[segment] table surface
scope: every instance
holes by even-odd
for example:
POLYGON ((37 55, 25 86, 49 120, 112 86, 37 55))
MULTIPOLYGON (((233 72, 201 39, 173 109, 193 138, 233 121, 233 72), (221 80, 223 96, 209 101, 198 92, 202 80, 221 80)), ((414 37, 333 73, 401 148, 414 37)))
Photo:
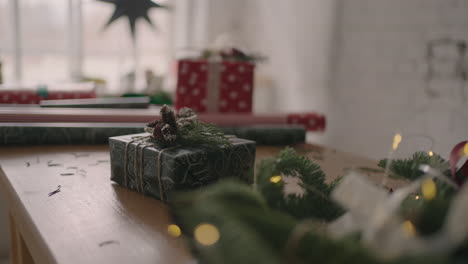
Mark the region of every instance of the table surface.
MULTIPOLYGON (((171 221, 167 208, 164 204, 156 200, 118 186, 110 181, 110 166, 108 146, 33 146, 31 147, 1 147, 0 152, 0 190, 8 201, 10 210, 30 252, 36 263, 192 263, 193 261, 183 241, 166 235, 167 226, 171 221), (47 195, 61 185, 61 191, 51 196, 47 195)), ((317 162, 325 172, 329 181, 344 174, 351 169, 360 170, 376 183, 380 183, 383 174, 374 161, 319 146, 306 144, 295 147, 297 151, 317 162)), ((277 154, 283 147, 257 147, 257 162, 263 158, 277 154)), ((402 183, 390 178, 386 186, 393 188, 402 183)))

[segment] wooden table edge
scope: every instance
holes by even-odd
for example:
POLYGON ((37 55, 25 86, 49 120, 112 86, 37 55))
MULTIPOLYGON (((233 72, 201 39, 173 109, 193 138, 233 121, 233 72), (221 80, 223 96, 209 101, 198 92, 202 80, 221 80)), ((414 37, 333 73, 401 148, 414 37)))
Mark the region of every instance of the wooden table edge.
POLYGON ((52 264, 57 263, 46 243, 23 204, 18 194, 14 189, 12 184, 6 175, 2 167, 0 165, 0 191, 7 203, 7 207, 9 212, 10 229, 11 237, 11 253, 12 263, 32 263, 27 261, 28 255, 33 257, 34 263, 45 263, 52 264))

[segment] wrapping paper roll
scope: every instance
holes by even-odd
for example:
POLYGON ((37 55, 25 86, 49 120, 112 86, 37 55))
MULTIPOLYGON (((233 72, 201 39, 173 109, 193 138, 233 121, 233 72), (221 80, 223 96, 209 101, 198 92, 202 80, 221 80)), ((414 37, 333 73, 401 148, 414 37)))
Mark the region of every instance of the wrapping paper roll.
MULTIPOLYGON (((4 107, 0 109, 0 122, 19 123, 56 122, 87 122, 110 123, 147 123, 152 121, 159 116, 159 108, 141 109, 72 109, 67 108, 53 109, 30 107, 25 108, 17 107, 4 107)), ((324 131, 326 126, 326 117, 321 114, 314 113, 292 114, 260 115, 233 113, 202 113, 198 115, 200 120, 222 126, 268 125, 279 125, 292 124, 304 126, 308 131, 324 131)))

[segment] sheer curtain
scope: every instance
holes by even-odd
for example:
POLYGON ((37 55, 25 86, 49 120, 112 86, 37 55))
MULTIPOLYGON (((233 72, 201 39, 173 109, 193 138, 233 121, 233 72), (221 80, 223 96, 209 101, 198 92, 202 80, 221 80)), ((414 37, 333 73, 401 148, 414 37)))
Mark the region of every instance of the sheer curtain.
POLYGON ((247 30, 254 30, 250 33, 253 44, 260 50, 265 51, 270 58, 270 70, 277 88, 277 110, 286 111, 299 111, 310 110, 326 112, 328 108, 329 82, 331 75, 331 69, 332 53, 334 48, 333 41, 335 22, 335 0, 302 0, 290 1, 268 0, 259 0, 250 2, 246 9, 247 18, 258 20, 256 29, 248 26, 247 30))

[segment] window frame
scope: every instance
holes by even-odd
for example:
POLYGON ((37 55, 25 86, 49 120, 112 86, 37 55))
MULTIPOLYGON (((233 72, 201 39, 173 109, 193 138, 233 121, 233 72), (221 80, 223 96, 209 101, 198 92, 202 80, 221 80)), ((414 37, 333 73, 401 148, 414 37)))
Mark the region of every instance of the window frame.
MULTIPOLYGON (((68 75, 71 80, 78 80, 82 77, 83 59, 82 26, 82 0, 68 0, 67 8, 68 16, 67 30, 68 34, 67 35, 68 51, 66 55, 68 58, 68 75)), ((20 11, 21 0, 10 0, 11 16, 12 34, 11 38, 12 40, 14 71, 13 75, 16 82, 23 82, 23 40, 21 36, 22 31, 21 10, 20 11)))

